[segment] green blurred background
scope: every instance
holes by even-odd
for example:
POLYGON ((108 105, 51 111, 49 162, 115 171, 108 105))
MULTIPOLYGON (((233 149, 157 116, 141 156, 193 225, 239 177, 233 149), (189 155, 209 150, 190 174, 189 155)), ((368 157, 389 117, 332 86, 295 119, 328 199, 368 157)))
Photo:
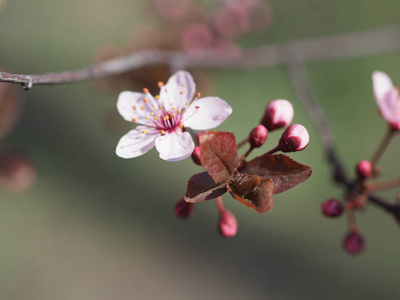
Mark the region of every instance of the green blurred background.
MULTIPOLYGON (((31 190, 23 194, 0 193, 0 299, 281 299, 398 299, 400 292, 400 237, 398 225, 382 211, 371 206, 357 220, 368 241, 365 253, 357 257, 350 257, 342 251, 340 244, 346 229, 345 218, 329 220, 320 215, 320 203, 328 197, 342 197, 342 192, 330 182, 329 170, 324 160, 316 131, 290 87, 286 72, 281 67, 207 72, 213 80, 216 94, 230 103, 235 111, 219 129, 233 131, 240 140, 256 125, 267 102, 279 98, 291 99, 295 107, 294 122, 304 124, 310 131, 311 141, 307 150, 290 156, 313 167, 313 177, 294 189, 276 196, 274 211, 262 216, 227 197, 225 202, 228 209, 234 212, 239 222, 239 232, 235 238, 223 239, 216 232, 217 212, 213 201, 198 205, 189 221, 181 221, 174 216, 173 206, 185 191, 187 178, 201 170, 189 160, 177 163, 162 162, 155 151, 133 160, 122 160, 113 153, 118 140, 130 128, 120 119, 122 130, 111 133, 104 129, 104 114, 115 107, 117 93, 102 92, 92 82, 46 87, 39 86, 24 94, 26 105, 24 115, 16 130, 4 143, 24 149, 32 156, 38 169, 39 181, 31 190)), ((126 45, 127 36, 133 26, 146 18, 138 1, 118 0, 76 0, 64 1, 42 0, 9 0, 0 11, 0 65, 15 73, 37 73, 75 69, 90 64, 95 50, 103 44, 126 45)), ((307 65, 308 75, 335 132, 340 153, 351 170, 357 161, 369 158, 385 129, 385 122, 377 115, 370 77, 372 70, 384 70, 400 85, 400 52, 378 56, 320 62, 307 65)), ((291 0, 270 0, 274 19, 270 31, 244 38, 243 45, 250 46, 370 29, 399 22, 400 2, 396 0, 291 0)), ((400 140, 396 138, 380 164, 387 179, 398 175, 400 140)), ((272 133, 267 146, 272 147, 280 136, 272 133)))

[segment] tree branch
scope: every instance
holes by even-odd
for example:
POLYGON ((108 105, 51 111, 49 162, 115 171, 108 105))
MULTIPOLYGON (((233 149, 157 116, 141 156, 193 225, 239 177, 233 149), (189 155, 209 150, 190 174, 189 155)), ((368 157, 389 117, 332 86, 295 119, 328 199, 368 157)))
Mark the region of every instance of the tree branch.
POLYGON ((389 202, 375 195, 369 195, 368 198, 370 202, 382 208, 391 213, 396 214, 400 214, 400 205, 396 204, 389 203, 389 202))
POLYGON ((289 49, 303 63, 322 60, 356 57, 394 52, 400 50, 400 25, 394 25, 376 29, 354 33, 302 40, 288 43, 263 46, 252 49, 244 50, 240 56, 234 58, 224 57, 213 52, 205 53, 201 56, 191 56, 180 52, 152 50, 131 54, 78 70, 58 73, 49 73, 38 75, 25 75, 0 72, 0 82, 20 84, 26 89, 30 89, 34 85, 47 85, 78 82, 119 74, 138 69, 144 66, 159 64, 167 64, 171 70, 197 68, 233 68, 268 67, 286 64, 286 57, 281 53, 287 53, 289 49))

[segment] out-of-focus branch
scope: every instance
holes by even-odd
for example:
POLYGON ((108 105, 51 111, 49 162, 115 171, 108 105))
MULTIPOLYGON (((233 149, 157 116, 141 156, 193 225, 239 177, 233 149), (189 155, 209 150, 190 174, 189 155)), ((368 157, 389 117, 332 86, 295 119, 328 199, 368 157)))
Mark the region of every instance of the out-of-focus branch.
POLYGON ((287 57, 281 53, 291 52, 303 63, 321 60, 356 57, 394 52, 400 50, 400 24, 386 27, 355 33, 308 39, 282 44, 268 45, 246 50, 238 57, 223 57, 219 54, 212 52, 205 53, 201 56, 192 56, 179 52, 152 50, 132 54, 111 60, 82 69, 68 72, 54 73, 48 73, 40 75, 25 75, 0 72, 0 82, 4 82, 20 84, 26 89, 30 89, 34 85, 46 85, 79 82, 119 74, 138 69, 144 66, 163 63, 169 65, 171 70, 197 68, 231 68, 268 67, 286 64, 287 57))
MULTIPOLYGON (((348 192, 355 191, 359 188, 356 181, 352 182, 347 177, 344 167, 338 154, 335 146, 333 133, 330 127, 324 112, 317 99, 308 80, 304 65, 301 59, 297 56, 297 52, 287 48, 285 64, 291 84, 298 97, 299 101, 303 104, 310 118, 315 125, 319 133, 326 156, 328 161, 332 167, 332 172, 333 178, 336 182, 344 185, 348 192)), ((371 194, 367 196, 371 203, 393 214, 400 214, 400 205, 392 203, 375 195, 371 194)), ((374 190, 379 190, 379 186, 384 186, 385 189, 399 186, 399 177, 383 184, 376 184, 370 187, 374 190)), ((354 217, 352 211, 350 216, 354 217)))
POLYGON ((388 212, 395 214, 400 214, 400 205, 396 204, 390 203, 388 201, 376 196, 377 195, 369 195, 368 198, 370 202, 384 209, 388 212))
POLYGON ((291 84, 300 101, 305 108, 311 120, 315 125, 320 137, 326 156, 326 158, 332 167, 332 171, 333 179, 338 183, 343 184, 350 189, 351 183, 348 179, 343 165, 340 159, 335 146, 333 133, 323 110, 318 101, 316 96, 313 91, 307 77, 303 63, 301 59, 298 55, 295 49, 287 49, 285 56, 285 64, 291 84))

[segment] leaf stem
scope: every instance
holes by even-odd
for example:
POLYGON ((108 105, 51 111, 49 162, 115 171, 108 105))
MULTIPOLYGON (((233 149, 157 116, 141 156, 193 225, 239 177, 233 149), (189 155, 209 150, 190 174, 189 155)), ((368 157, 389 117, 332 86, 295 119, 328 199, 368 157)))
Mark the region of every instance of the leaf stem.
POLYGON ((215 199, 216 201, 217 207, 220 213, 224 212, 225 210, 223 203, 223 200, 221 196, 220 196, 215 199))

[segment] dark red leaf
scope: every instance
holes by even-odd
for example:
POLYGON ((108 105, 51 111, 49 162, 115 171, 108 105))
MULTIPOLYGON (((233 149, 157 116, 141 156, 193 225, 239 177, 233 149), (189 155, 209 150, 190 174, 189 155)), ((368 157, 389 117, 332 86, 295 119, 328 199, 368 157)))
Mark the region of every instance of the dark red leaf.
POLYGON ((234 134, 229 132, 214 132, 210 131, 202 134, 199 137, 201 152, 201 161, 203 166, 216 183, 228 180, 233 171, 236 166, 238 159, 236 140, 234 134))
POLYGON ((278 194, 287 190, 306 180, 311 175, 312 171, 311 167, 299 163, 287 156, 281 154, 275 155, 265 154, 254 159, 246 164, 239 172, 243 174, 257 175, 267 179, 269 178, 273 180, 274 184, 274 194, 278 194))
POLYGON ((241 174, 237 176, 232 180, 228 181, 228 189, 232 196, 237 200, 247 206, 252 208, 261 213, 265 213, 273 209, 273 201, 274 183, 272 179, 266 179, 256 175, 241 174))
POLYGON ((206 171, 202 173, 196 174, 191 177, 188 182, 187 189, 186 193, 184 198, 186 202, 193 203, 201 202, 206 200, 210 200, 223 195, 227 190, 226 186, 226 182, 215 183, 213 179, 209 175, 206 171))

